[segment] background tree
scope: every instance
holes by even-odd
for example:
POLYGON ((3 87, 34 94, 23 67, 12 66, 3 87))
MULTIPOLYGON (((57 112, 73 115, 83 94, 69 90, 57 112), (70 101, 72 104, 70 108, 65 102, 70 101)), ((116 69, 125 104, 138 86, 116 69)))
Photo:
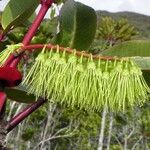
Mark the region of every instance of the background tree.
POLYGON ((97 30, 97 38, 105 41, 108 46, 112 46, 117 43, 120 42, 122 42, 130 40, 138 34, 138 33, 133 25, 130 24, 127 19, 122 19, 124 18, 117 20, 114 19, 110 17, 105 16, 107 17, 103 17, 98 25, 97 30))

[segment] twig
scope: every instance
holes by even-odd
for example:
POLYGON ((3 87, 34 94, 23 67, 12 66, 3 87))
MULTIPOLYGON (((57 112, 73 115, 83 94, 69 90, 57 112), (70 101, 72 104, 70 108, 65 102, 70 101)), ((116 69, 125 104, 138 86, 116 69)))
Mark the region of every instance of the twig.
POLYGON ((117 137, 118 136, 115 136, 112 132, 111 135, 115 138, 119 145, 120 145, 121 149, 123 149, 123 147, 121 143, 117 137))
POLYGON ((133 146, 131 150, 134 150, 140 141, 142 140, 143 136, 140 136, 140 137, 137 141, 133 146))
POLYGON ((130 133, 126 138, 127 139, 129 139, 133 134, 135 130, 134 126, 132 130, 130 133))
POLYGON ((60 138, 66 138, 70 137, 74 135, 72 132, 71 134, 61 135, 49 137, 50 138, 43 140, 45 141, 42 141, 37 145, 33 148, 33 150, 37 150, 38 147, 44 142, 44 143, 48 141, 60 138))

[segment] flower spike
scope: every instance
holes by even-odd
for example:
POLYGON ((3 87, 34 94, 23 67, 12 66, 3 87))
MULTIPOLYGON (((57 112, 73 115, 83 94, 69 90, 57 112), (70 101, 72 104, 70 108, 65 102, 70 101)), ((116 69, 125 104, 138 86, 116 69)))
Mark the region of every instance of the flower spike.
POLYGON ((107 59, 95 57, 92 55, 87 55, 83 51, 79 57, 79 52, 75 50, 71 51, 67 49, 62 50, 59 46, 53 46, 50 51, 45 48, 38 56, 34 64, 23 82, 23 85, 27 85, 29 93, 33 93, 37 96, 42 96, 50 100, 52 99, 56 101, 67 105, 71 107, 78 107, 81 109, 91 110, 95 110, 99 111, 105 106, 113 111, 123 111, 128 108, 131 108, 135 105, 139 105, 143 104, 148 97, 148 93, 150 93, 150 89, 143 78, 142 73, 140 69, 134 62, 129 59, 124 58, 120 59, 114 57, 112 60, 109 58, 107 59))

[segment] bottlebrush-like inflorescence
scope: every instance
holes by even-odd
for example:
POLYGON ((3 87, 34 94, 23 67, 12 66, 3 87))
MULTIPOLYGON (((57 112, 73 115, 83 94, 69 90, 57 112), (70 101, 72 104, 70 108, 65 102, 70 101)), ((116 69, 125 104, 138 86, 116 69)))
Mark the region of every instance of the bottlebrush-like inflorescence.
POLYGON ((105 60, 100 58, 95 60, 92 54, 88 58, 81 54, 81 56, 77 56, 77 51, 73 49, 71 54, 64 49, 64 51, 60 51, 59 46, 56 47, 50 50, 45 47, 36 59, 35 63, 29 71, 28 74, 22 83, 24 85, 27 87, 29 93, 34 93, 37 97, 42 96, 50 100, 53 100, 67 105, 73 107, 78 107, 82 109, 91 110, 95 110, 99 111, 105 106, 106 106, 113 111, 121 111, 126 109, 131 108, 135 105, 142 105, 148 98, 148 94, 150 90, 143 77, 142 72, 138 66, 134 62, 128 58, 124 58, 118 59, 114 58, 110 60, 106 58, 105 60))
POLYGON ((7 59, 11 54, 12 53, 16 50, 22 46, 24 46, 20 43, 18 44, 12 45, 8 45, 7 48, 0 53, 0 65, 2 66, 7 59))

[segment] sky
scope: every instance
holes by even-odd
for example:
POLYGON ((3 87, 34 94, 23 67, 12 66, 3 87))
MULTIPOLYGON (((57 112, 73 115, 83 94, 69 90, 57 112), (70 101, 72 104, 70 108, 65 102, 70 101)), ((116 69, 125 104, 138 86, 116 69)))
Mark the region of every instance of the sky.
MULTIPOLYGON (((150 0, 77 0, 75 1, 79 1, 94 8, 96 10, 106 10, 111 12, 126 11, 130 11, 139 13, 143 14, 148 15, 150 16, 150 0)), ((9 0, 1 0, 0 3, 0 10, 3 10, 5 6, 9 0)))

